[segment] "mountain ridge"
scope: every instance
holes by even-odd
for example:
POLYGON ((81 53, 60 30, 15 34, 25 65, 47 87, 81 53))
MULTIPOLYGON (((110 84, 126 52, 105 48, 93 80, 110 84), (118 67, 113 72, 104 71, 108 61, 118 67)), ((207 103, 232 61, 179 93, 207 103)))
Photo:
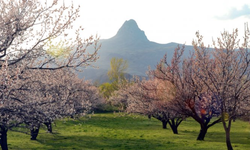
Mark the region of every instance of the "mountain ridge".
MULTIPOLYGON (((183 45, 173 42, 165 44, 160 44, 155 42, 149 41, 144 31, 140 29, 138 25, 135 20, 131 19, 126 21, 125 21, 114 36, 108 39, 101 39, 100 42, 102 46, 98 53, 100 57, 96 63, 91 64, 100 68, 101 69, 96 69, 90 68, 84 69, 84 73, 79 73, 79 77, 94 81, 98 80, 98 76, 100 77, 106 74, 110 67, 110 61, 112 57, 122 58, 128 61, 129 66, 127 72, 129 75, 145 76, 149 66, 153 69, 155 68, 157 64, 164 56, 167 52, 168 59, 172 58, 175 48, 179 45, 183 45)), ((186 46, 186 50, 187 49, 191 50, 192 46, 186 46)), ((184 51, 184 55, 188 55, 189 53, 188 51, 184 51)))

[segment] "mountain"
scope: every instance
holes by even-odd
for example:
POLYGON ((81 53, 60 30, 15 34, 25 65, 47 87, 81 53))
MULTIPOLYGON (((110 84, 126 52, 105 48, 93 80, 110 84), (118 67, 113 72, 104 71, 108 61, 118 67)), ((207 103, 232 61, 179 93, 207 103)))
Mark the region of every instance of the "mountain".
MULTIPOLYGON (((160 44, 155 42, 149 41, 144 31, 141 30, 137 24, 136 21, 131 19, 132 20, 125 21, 118 31, 116 35, 109 39, 101 39, 100 42, 102 45, 99 51, 100 60, 99 58, 93 65, 99 67, 99 69, 86 68, 83 72, 79 73, 79 77, 92 80, 92 81, 99 80, 101 83, 106 81, 104 79, 110 67, 110 61, 112 57, 122 58, 128 61, 129 67, 127 73, 131 75, 146 76, 146 72, 149 66, 154 69, 157 64, 164 56, 167 52, 168 60, 170 60, 173 55, 175 48, 179 45, 183 45, 176 43, 160 44)), ((186 50, 183 55, 187 55, 190 53, 186 50)), ((186 49, 192 49, 192 46, 186 46, 186 49)))

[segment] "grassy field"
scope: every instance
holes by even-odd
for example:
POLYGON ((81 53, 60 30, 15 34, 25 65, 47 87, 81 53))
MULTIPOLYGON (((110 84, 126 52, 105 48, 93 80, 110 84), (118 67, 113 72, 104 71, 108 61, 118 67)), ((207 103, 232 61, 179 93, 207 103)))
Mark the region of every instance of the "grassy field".
MULTIPOLYGON (((179 127, 179 135, 174 135, 170 129, 162 129, 161 122, 154 119, 149 120, 147 117, 134 115, 121 116, 121 114, 115 114, 107 113, 105 114, 96 114, 89 118, 83 118, 76 121, 72 120, 58 121, 56 123, 56 128, 54 125, 53 128, 54 134, 49 134, 43 129, 41 130, 37 141, 31 141, 29 135, 17 132, 9 131, 8 136, 9 149, 22 150, 41 150, 45 149, 56 150, 67 150, 71 149, 80 150, 167 150, 165 149, 172 150, 226 150, 225 136, 222 124, 217 124, 209 129, 204 141, 196 141, 196 138, 199 132, 199 124, 194 121, 190 118, 183 122, 179 127)), ((250 150, 250 125, 249 123, 236 120, 232 125, 231 138, 233 146, 235 150, 250 150)))

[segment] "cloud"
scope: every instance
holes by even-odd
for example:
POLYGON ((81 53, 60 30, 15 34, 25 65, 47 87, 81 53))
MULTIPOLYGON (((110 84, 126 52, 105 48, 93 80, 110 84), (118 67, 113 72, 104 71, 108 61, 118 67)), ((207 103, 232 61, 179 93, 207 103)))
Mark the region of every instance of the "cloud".
POLYGON ((250 9, 248 5, 244 5, 240 10, 236 9, 235 7, 230 9, 230 10, 226 15, 220 16, 215 17, 218 19, 229 20, 238 18, 242 16, 244 16, 248 18, 250 18, 250 9))

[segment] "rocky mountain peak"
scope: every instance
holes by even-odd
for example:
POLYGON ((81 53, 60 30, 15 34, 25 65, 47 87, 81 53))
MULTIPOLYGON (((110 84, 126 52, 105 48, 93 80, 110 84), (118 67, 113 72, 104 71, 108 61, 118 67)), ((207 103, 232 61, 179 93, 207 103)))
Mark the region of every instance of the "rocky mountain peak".
POLYGON ((124 22, 124 23, 118 31, 114 38, 123 39, 129 40, 128 39, 132 40, 147 41, 148 41, 148 40, 144 32, 144 31, 141 30, 138 26, 135 20, 131 19, 132 20, 128 20, 124 22))

